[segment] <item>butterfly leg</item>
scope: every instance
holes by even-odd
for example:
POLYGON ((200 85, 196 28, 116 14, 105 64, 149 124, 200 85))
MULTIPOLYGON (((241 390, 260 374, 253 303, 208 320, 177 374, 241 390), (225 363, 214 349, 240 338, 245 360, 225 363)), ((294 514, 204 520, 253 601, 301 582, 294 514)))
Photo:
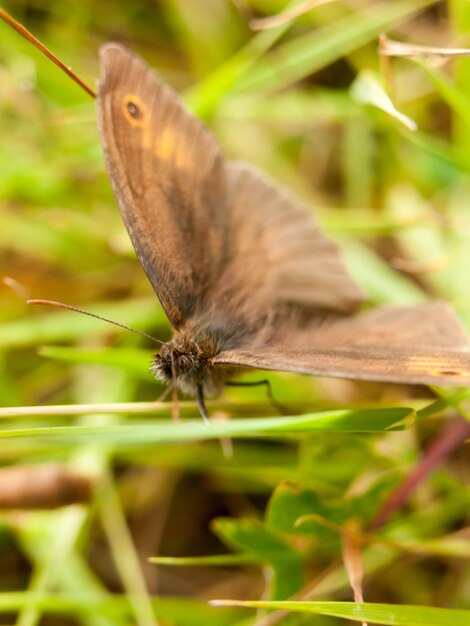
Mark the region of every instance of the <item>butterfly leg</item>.
POLYGON ((163 392, 161 395, 156 398, 155 402, 163 402, 168 399, 172 391, 172 387, 167 387, 163 392))
POLYGON ((176 387, 173 383, 171 387, 172 405, 172 419, 177 423, 180 419, 180 415, 178 395, 177 387, 176 387))
POLYGON ((164 402, 171 394, 172 402, 171 407, 172 419, 175 421, 179 421, 180 417, 179 406, 178 402, 177 391, 174 385, 170 385, 155 401, 157 403, 164 402))
POLYGON ((207 410, 205 404, 203 392, 202 385, 198 384, 197 389, 197 397, 196 395, 198 407, 201 416, 206 423, 210 423, 210 421, 207 410))
POLYGON ((269 380, 265 379, 259 381, 227 381, 226 384, 228 386, 237 387, 251 387, 264 385, 266 388, 266 392, 270 402, 274 408, 278 411, 280 415, 290 414, 286 407, 276 401, 272 391, 271 385, 269 380))
MULTIPOLYGON (((202 385, 198 385, 197 390, 197 400, 198 406, 200 413, 206 424, 209 424, 211 420, 208 415, 204 400, 202 385)), ((223 437, 219 439, 223 454, 224 458, 231 458, 233 455, 233 448, 231 438, 223 437)))

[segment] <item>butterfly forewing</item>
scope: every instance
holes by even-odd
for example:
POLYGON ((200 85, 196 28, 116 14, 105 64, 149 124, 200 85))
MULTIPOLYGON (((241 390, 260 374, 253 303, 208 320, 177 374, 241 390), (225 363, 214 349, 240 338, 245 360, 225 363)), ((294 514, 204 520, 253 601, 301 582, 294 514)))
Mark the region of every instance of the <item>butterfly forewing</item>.
POLYGON ((97 105, 100 130, 108 173, 125 223, 138 257, 173 326, 177 328, 194 313, 195 306, 202 300, 212 284, 221 262, 225 222, 226 179, 223 162, 217 144, 200 122, 183 109, 175 92, 161 82, 142 60, 116 44, 107 44, 100 50, 102 75, 98 86, 97 105))

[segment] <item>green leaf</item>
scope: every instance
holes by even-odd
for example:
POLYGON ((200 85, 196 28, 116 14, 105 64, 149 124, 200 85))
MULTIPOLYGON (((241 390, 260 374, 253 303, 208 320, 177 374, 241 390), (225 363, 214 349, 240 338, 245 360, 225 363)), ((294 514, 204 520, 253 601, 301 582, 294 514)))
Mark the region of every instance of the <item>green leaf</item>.
POLYGON ((269 529, 259 521, 244 519, 240 520, 232 519, 216 519, 213 524, 213 529, 226 544, 253 556, 255 560, 262 564, 270 564, 273 570, 272 597, 278 599, 290 597, 301 587, 303 578, 303 557, 286 542, 280 534, 269 529))
POLYGON ((350 510, 349 504, 342 499, 341 506, 335 510, 322 499, 312 490, 299 487, 290 483, 282 483, 274 492, 269 503, 266 515, 266 523, 269 528, 281 532, 303 536, 327 538, 337 540, 337 533, 324 526, 313 521, 307 521, 297 528, 296 523, 301 517, 315 514, 340 524, 348 518, 350 510))
POLYGON ((226 544, 232 548, 246 552, 256 557, 259 562, 270 562, 273 560, 279 560, 283 558, 290 558, 299 556, 281 536, 274 531, 268 529, 259 521, 248 519, 217 518, 212 525, 214 530, 220 538, 222 538, 226 544))

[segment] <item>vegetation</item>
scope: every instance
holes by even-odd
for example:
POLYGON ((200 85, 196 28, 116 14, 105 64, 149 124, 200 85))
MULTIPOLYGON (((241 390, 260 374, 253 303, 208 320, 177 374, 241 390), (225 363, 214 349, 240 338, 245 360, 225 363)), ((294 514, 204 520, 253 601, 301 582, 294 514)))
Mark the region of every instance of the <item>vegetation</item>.
MULTIPOLYGON (((46 619, 48 624, 199 626, 299 624, 343 624, 347 620, 409 626, 470 625, 469 463, 464 441, 469 435, 465 391, 373 384, 281 374, 269 375, 276 400, 289 407, 289 416, 278 417, 262 388, 230 389, 208 409, 216 421, 208 427, 201 422, 194 402, 181 402, 182 423, 171 421, 172 403, 151 404, 163 391, 148 372, 152 346, 139 336, 73 313, 29 307, 25 298, 49 298, 76 305, 165 339, 171 335, 168 323, 134 255, 105 174, 92 99, 6 24, 0 24, 0 166, 0 347, 0 464, 25 472, 24 492, 46 488, 35 482, 46 466, 92 484, 92 493, 79 491, 85 503, 39 511, 4 510, 0 516, 0 623, 32 626, 46 619), (215 599, 264 600, 251 608, 207 604, 215 599), (232 438, 233 454, 224 454, 228 438, 232 438)), ((187 104, 213 129, 228 157, 252 161, 303 196, 341 247, 352 273, 362 285, 371 305, 412 303, 437 298, 449 301, 465 324, 470 324, 470 292, 467 285, 470 262, 470 59, 445 57, 387 58, 378 55, 378 35, 416 44, 462 48, 469 44, 470 4, 465 0, 366 0, 329 2, 267 30, 253 31, 251 19, 281 12, 287 5, 281 0, 164 0, 158 2, 13 0, 4 6, 91 85, 98 74, 97 50, 104 41, 118 40, 140 54, 181 92, 187 104)), ((0 496, 8 481, 0 476, 0 496)))

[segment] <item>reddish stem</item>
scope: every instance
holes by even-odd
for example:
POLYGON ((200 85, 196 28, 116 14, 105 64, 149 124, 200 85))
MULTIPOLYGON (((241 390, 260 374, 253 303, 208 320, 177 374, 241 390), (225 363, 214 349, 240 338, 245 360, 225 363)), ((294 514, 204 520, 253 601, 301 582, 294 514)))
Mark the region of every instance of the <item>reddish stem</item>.
POLYGON ((419 463, 389 496, 378 510, 373 520, 369 525, 369 530, 374 530, 385 524, 396 510, 402 507, 416 487, 425 480, 427 476, 431 473, 456 449, 470 436, 470 424, 464 417, 459 416, 449 421, 435 440, 428 447, 419 463))

